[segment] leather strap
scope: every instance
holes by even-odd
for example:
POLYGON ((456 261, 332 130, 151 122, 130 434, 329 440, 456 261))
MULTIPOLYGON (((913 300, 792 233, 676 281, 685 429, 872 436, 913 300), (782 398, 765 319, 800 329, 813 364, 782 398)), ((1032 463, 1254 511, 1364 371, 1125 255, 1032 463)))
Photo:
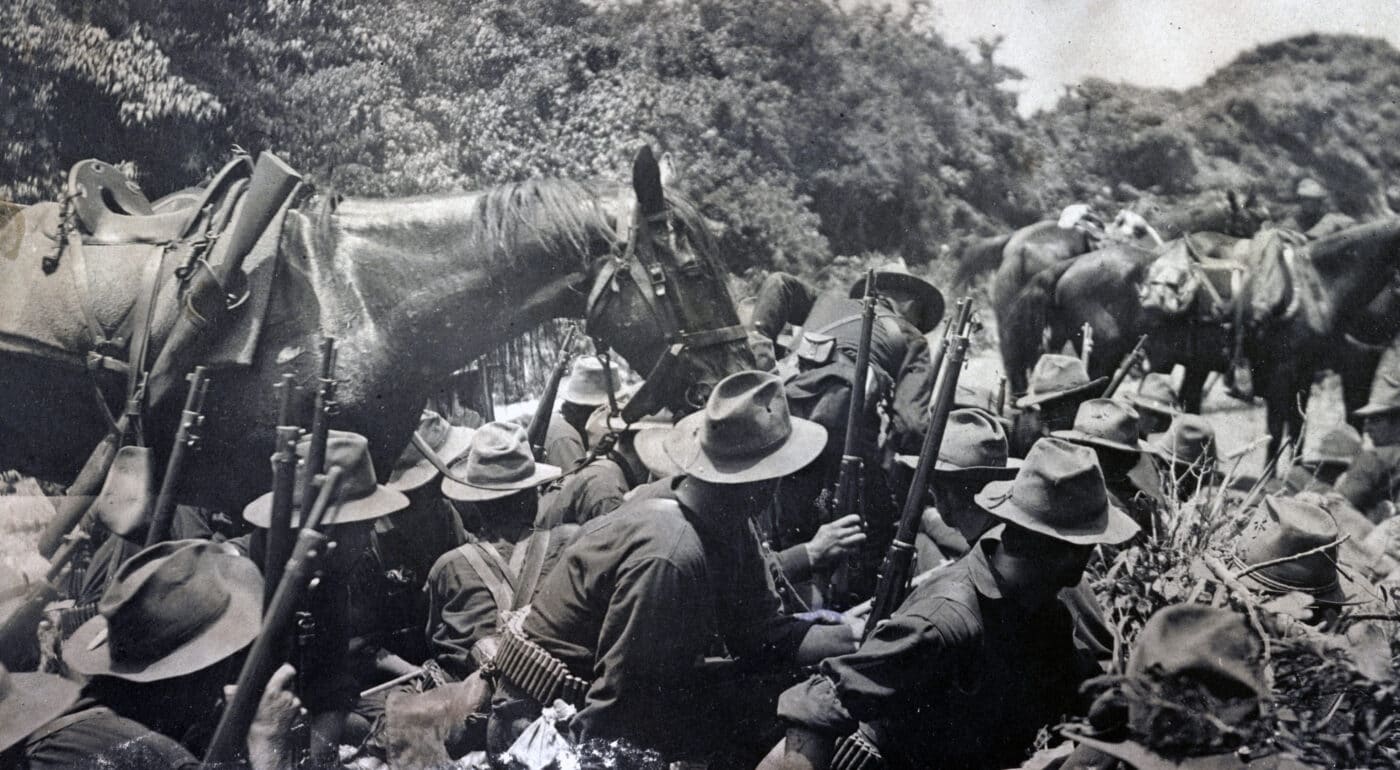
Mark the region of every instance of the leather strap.
MULTIPOLYGON (((463 556, 482 579, 496 604, 498 611, 512 606, 515 594, 513 582, 505 575, 499 574, 488 566, 481 543, 467 543, 455 549, 463 556)), ((496 553, 496 559, 501 558, 496 553)))
POLYGON ((75 288, 77 304, 93 339, 93 348, 105 348, 111 342, 105 330, 95 316, 84 250, 81 237, 76 230, 68 234, 68 263, 75 288))
POLYGON ((541 579, 545 560, 552 537, 552 529, 544 529, 533 532, 525 547, 516 549, 518 553, 526 554, 524 572, 519 574, 519 588, 516 593, 513 610, 519 610, 530 603, 541 579))

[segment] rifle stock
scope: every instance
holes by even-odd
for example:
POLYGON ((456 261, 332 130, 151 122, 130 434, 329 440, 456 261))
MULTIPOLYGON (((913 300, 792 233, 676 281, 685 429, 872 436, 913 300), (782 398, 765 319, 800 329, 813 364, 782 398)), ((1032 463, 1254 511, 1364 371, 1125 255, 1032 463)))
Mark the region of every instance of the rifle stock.
POLYGON ((245 750, 247 732, 253 721, 264 690, 273 673, 283 661, 282 651, 285 635, 295 621, 297 611, 311 584, 334 545, 320 530, 321 523, 341 484, 343 470, 335 466, 326 475, 318 496, 307 517, 270 603, 265 609, 262 631, 253 643, 239 675, 235 695, 226 705, 203 760, 203 767, 216 767, 237 761, 245 750))
POLYGON ((577 333, 577 326, 571 326, 560 350, 560 356, 551 372, 544 391, 533 415, 527 431, 529 444, 537 461, 544 461, 544 446, 551 416, 553 412, 561 382, 572 358, 572 346, 577 333))
POLYGON ((955 335, 944 339, 939 355, 939 367, 932 401, 930 422, 922 444, 918 462, 905 501, 896 535, 882 564, 865 632, 867 638, 879 622, 889 617, 903 600, 910 580, 915 538, 923 510, 924 492, 929 474, 937 459, 969 342, 972 302, 965 300, 960 303, 955 335))
POLYGON ((167 463, 150 525, 147 533, 146 546, 158 544, 168 538, 176 501, 176 493, 187 454, 196 447, 199 440, 199 430, 204 420, 203 411, 209 380, 206 367, 198 365, 190 376, 190 385, 180 422, 167 463))
POLYGON ((1140 336, 1135 346, 1124 358, 1116 370, 1102 395, 1103 398, 1112 398, 1134 365, 1145 356, 1145 344, 1149 336, 1145 334, 1140 336))

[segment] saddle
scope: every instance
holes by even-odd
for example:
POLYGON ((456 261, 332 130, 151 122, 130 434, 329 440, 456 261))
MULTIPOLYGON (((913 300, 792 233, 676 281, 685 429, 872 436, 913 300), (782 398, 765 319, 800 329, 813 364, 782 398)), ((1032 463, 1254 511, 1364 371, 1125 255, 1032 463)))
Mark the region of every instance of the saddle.
POLYGON ((69 175, 68 192, 75 215, 84 235, 84 243, 89 245, 148 244, 168 244, 188 234, 194 219, 205 209, 223 211, 222 224, 227 225, 229 211, 246 185, 253 166, 246 157, 241 156, 223 168, 198 199, 183 199, 179 205, 157 211, 138 185, 116 166, 94 159, 81 161, 72 168, 69 175))

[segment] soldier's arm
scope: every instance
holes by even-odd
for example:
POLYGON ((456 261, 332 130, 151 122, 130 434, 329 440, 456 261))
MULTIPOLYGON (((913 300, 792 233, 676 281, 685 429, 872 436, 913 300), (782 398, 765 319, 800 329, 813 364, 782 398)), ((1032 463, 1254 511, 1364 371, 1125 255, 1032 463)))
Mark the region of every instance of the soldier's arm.
POLYGON ((757 332, 774 341, 787 322, 799 326, 805 321, 813 306, 817 295, 813 288, 797 277, 782 272, 773 272, 765 279, 757 295, 751 324, 757 332))
POLYGON ((427 637, 431 654, 444 671, 459 679, 464 679, 479 667, 470 653, 475 643, 496 632, 496 605, 487 587, 465 561, 450 553, 441 558, 430 573, 427 587, 429 606, 427 637))
POLYGON ((917 453, 922 441, 922 435, 927 427, 929 405, 936 375, 932 365, 928 342, 921 336, 910 342, 905 358, 896 377, 893 397, 891 435, 897 450, 906 453, 917 453))

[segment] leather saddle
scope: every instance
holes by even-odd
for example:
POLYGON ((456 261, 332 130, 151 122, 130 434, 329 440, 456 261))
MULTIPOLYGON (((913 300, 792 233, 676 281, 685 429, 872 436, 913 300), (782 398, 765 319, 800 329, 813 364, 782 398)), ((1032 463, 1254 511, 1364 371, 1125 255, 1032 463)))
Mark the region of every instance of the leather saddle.
POLYGON ((188 235, 187 230, 194 218, 211 203, 218 207, 234 198, 234 183, 251 176, 252 164, 247 158, 240 158, 224 167, 211 183, 205 187, 201 198, 181 201, 182 205, 154 206, 137 184, 118 167, 95 159, 80 161, 70 170, 68 190, 86 244, 99 245, 169 243, 188 235))

